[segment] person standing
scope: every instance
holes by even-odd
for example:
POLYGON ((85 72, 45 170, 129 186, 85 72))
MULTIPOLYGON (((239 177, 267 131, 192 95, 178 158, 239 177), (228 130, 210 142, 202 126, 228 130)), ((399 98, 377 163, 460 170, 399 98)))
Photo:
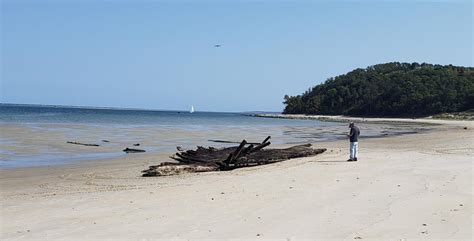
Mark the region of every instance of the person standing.
POLYGON ((357 161, 358 151, 358 138, 360 134, 360 131, 358 127, 356 126, 355 126, 354 122, 350 122, 349 126, 350 130, 350 132, 348 135, 348 136, 350 140, 350 158, 346 161, 357 161))

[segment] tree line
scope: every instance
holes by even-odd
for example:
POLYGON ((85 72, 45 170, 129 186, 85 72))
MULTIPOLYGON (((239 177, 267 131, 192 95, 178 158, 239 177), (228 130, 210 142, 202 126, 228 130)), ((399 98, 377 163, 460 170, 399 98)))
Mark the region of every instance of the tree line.
POLYGON ((449 65, 437 65, 422 63, 405 63, 393 62, 356 69, 348 73, 327 80, 323 83, 315 86, 300 95, 294 96, 285 95, 283 104, 285 104, 284 113, 289 114, 351 115, 356 116, 390 116, 394 117, 403 116, 424 116, 447 112, 457 112, 474 109, 474 68, 449 65))

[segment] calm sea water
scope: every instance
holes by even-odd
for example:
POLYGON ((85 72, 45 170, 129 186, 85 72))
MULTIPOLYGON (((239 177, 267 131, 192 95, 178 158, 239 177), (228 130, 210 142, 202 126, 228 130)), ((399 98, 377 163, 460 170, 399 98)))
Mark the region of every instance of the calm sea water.
POLYGON ((133 125, 151 125, 189 127, 198 127, 205 128, 216 125, 235 126, 260 125, 296 125, 303 124, 314 125, 316 122, 310 121, 278 120, 257 118, 241 113, 198 112, 190 113, 187 111, 161 111, 147 110, 125 109, 84 108, 70 107, 58 107, 23 105, 10 105, 2 104, 0 107, 0 122, 7 123, 24 123, 28 124, 47 123, 56 123, 63 124, 65 123, 78 124, 133 125))
MULTIPOLYGON (((238 141, 244 140, 258 142, 271 135, 273 145, 304 143, 312 143, 345 138, 348 129, 347 124, 306 120, 273 119, 252 117, 241 113, 230 113, 171 111, 132 110, 33 106, 25 105, 12 105, 0 104, 0 167, 5 168, 66 164, 72 162, 126 155, 121 150, 139 143, 139 148, 152 152, 172 153, 176 147, 193 148, 197 145, 222 147, 230 144, 212 142, 211 140, 238 141), (86 143, 99 144, 101 147, 89 147, 67 144, 66 141, 76 141, 86 143)), ((405 126, 398 126, 376 125, 360 125, 364 138, 419 131, 421 127, 405 126)))

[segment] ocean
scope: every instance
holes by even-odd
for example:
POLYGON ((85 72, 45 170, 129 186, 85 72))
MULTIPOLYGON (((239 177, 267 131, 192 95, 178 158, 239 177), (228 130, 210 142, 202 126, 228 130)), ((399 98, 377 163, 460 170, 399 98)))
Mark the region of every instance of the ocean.
MULTIPOLYGON (((143 149, 148 152, 165 153, 173 153, 177 146, 190 149, 198 145, 223 147, 235 144, 225 142, 239 142, 244 139, 250 142, 259 142, 268 136, 272 136, 272 146, 288 144, 315 143, 343 139, 348 132, 347 123, 327 122, 312 120, 278 119, 253 117, 247 113, 234 113, 171 111, 77 107, 22 105, 0 104, 0 168, 11 168, 56 165, 128 155, 121 151, 126 147, 143 149), (69 141, 100 145, 97 147, 87 147, 66 143, 69 141)), ((361 138, 370 138, 389 135, 418 132, 426 129, 421 126, 366 124, 361 126, 361 138)))

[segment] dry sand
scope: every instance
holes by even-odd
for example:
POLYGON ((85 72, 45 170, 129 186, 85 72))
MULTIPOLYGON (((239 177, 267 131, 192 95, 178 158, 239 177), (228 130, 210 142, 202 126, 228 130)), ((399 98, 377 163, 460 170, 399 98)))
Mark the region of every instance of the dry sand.
POLYGON ((348 141, 318 143, 315 147, 328 147, 328 152, 314 157, 296 159, 271 165, 221 172, 190 174, 180 176, 141 178, 140 171, 156 160, 162 160, 168 155, 141 154, 106 160, 85 162, 80 164, 63 166, 1 170, 1 240, 104 240, 207 239, 292 240, 472 240, 473 231, 472 220, 474 133, 474 122, 437 121, 444 124, 427 133, 372 139, 361 139, 359 162, 347 162, 348 141))

